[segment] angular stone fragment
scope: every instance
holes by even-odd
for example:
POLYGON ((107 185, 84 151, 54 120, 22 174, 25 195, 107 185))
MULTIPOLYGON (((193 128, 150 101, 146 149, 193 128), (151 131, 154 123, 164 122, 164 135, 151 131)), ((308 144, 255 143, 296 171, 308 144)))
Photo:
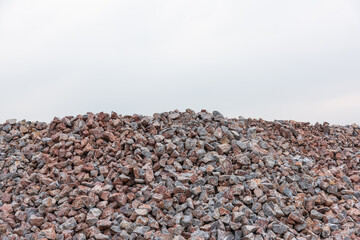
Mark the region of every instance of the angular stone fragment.
POLYGON ((209 233, 199 230, 194 231, 191 235, 192 240, 193 239, 202 238, 206 240, 210 238, 210 237, 209 233))
POLYGON ((39 227, 44 223, 44 218, 42 217, 38 217, 34 215, 32 215, 29 220, 29 223, 32 225, 39 227))
POLYGON ((121 230, 120 226, 114 225, 112 227, 111 225, 111 229, 110 227, 111 231, 113 231, 115 233, 120 233, 121 231, 121 230))
POLYGON ((234 235, 230 232, 223 231, 219 229, 217 231, 217 239, 222 240, 229 240, 234 238, 234 235))
POLYGON ((330 237, 331 231, 329 226, 328 225, 324 225, 326 226, 322 227, 321 235, 323 238, 327 238, 330 237))
POLYGON ((187 215, 185 215, 181 220, 181 225, 186 228, 192 225, 192 222, 193 218, 191 216, 187 215))
POLYGON ((72 230, 76 228, 77 227, 77 223, 75 219, 73 217, 68 219, 62 224, 63 229, 68 230, 72 230))
POLYGON ((266 159, 265 160, 267 167, 272 168, 275 166, 275 161, 273 157, 272 156, 268 156, 264 158, 266 159))
POLYGON ((5 213, 9 213, 13 212, 13 206, 12 208, 11 204, 4 204, 4 205, 0 207, 0 211, 5 213))
POLYGON ((247 235, 251 233, 255 233, 256 231, 259 227, 257 226, 246 225, 241 228, 243 235, 247 235))
POLYGON ((56 233, 54 229, 52 228, 47 228, 49 229, 42 230, 42 231, 47 239, 55 240, 56 238, 56 233))
POLYGON ((244 219, 245 215, 243 212, 234 212, 233 215, 232 221, 238 223, 236 222, 240 222, 242 219, 243 217, 244 219))
POLYGON ((56 201, 56 200, 50 197, 47 198, 42 201, 42 204, 46 207, 51 207, 55 205, 56 201))
POLYGON ((106 219, 101 219, 103 220, 99 220, 97 223, 97 227, 101 230, 103 230, 111 227, 112 223, 111 221, 106 219))
POLYGON ((127 196, 123 193, 114 193, 109 196, 109 200, 112 201, 113 201, 117 202, 120 206, 124 206, 127 202, 127 196))
POLYGON ((110 238, 110 237, 106 235, 101 233, 98 233, 94 235, 95 239, 98 240, 109 240, 110 238))
POLYGON ((139 226, 135 228, 133 232, 137 234, 139 234, 143 236, 146 232, 150 230, 150 227, 146 226, 139 226))
POLYGON ((276 214, 275 210, 268 204, 266 202, 263 206, 263 211, 266 217, 267 216, 275 216, 276 214))
POLYGON ((296 222, 301 224, 305 222, 305 218, 298 212, 292 212, 291 214, 290 212, 289 218, 295 221, 296 222))
POLYGON ((311 218, 314 219, 320 219, 320 220, 322 219, 324 215, 316 210, 311 210, 310 215, 311 218))
POLYGON ((222 155, 229 152, 231 149, 231 145, 229 144, 221 144, 217 146, 217 152, 221 155, 222 155))
POLYGON ((282 223, 275 223, 272 225, 272 229, 275 233, 279 234, 283 234, 288 231, 289 227, 286 225, 282 223))
POLYGON ((135 212, 137 215, 142 216, 146 216, 148 214, 149 210, 150 209, 139 208, 141 209, 136 209, 135 212))
POLYGON ((244 203, 248 205, 252 204, 253 202, 253 198, 250 196, 246 196, 243 200, 244 203))
POLYGON ((99 221, 98 217, 93 215, 94 214, 89 213, 86 218, 86 223, 90 225, 94 225, 99 221))
POLYGON ((145 179, 148 183, 149 182, 153 181, 154 177, 154 174, 152 170, 150 169, 149 169, 145 171, 145 179))

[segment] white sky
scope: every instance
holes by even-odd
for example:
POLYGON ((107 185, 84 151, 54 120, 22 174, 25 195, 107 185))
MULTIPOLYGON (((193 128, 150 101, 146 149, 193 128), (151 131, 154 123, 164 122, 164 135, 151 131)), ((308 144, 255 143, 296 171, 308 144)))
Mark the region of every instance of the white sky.
POLYGON ((10 1, 0 0, 0 123, 10 118, 45 121, 50 121, 54 116, 58 117, 103 111, 108 112, 115 111, 122 114, 136 113, 150 115, 156 112, 190 108, 198 111, 202 109, 217 110, 229 117, 242 116, 269 120, 278 119, 292 119, 300 121, 320 122, 327 121, 334 124, 360 124, 360 1, 343 0, 303 1, 226 1, 197 0, 185 1, 141 1, 43 0, 10 1))

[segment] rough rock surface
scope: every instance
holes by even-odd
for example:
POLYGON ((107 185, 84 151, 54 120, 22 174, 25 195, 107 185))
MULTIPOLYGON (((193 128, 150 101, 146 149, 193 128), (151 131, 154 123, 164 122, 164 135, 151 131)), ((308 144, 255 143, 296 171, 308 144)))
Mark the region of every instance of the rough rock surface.
POLYGON ((333 126, 326 123, 313 125, 294 121, 269 121, 242 118, 228 119, 218 112, 209 113, 204 110, 198 113, 189 110, 157 114, 151 117, 138 115, 126 116, 105 113, 81 115, 74 117, 55 118, 50 124, 45 123, 10 120, 0 125, 0 239, 164 239, 222 240, 247 239, 265 240, 270 239, 304 240, 327 239, 360 239, 360 130, 359 125, 333 126))

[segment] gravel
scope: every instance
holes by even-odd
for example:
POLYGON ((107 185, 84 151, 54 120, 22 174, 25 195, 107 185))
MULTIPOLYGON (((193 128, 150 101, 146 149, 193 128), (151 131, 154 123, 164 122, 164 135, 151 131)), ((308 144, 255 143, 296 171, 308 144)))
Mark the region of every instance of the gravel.
POLYGON ((311 239, 360 239, 360 128, 357 124, 342 126, 317 123, 313 125, 308 123, 292 121, 265 121, 261 119, 227 118, 217 111, 211 113, 204 110, 198 113, 188 109, 184 112, 175 111, 155 114, 151 116, 110 114, 102 113, 55 118, 49 123, 9 120, 0 126, 0 239, 130 239, 167 239, 222 240, 249 239, 263 240, 274 239, 300 240, 311 239))

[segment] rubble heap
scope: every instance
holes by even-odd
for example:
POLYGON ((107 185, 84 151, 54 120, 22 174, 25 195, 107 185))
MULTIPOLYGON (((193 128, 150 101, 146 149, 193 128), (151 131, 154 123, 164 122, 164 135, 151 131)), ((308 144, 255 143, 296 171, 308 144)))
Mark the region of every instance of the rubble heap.
POLYGON ((337 126, 289 121, 269 121, 239 118, 228 119, 215 110, 212 114, 203 110, 198 113, 188 110, 184 112, 175 111, 147 116, 136 115, 126 116, 104 113, 81 115, 74 117, 55 118, 50 124, 45 123, 9 120, 0 126, 0 239, 156 239, 231 240, 236 239, 255 240, 278 239, 294 240, 317 239, 360 239, 360 129, 358 125, 337 126))

